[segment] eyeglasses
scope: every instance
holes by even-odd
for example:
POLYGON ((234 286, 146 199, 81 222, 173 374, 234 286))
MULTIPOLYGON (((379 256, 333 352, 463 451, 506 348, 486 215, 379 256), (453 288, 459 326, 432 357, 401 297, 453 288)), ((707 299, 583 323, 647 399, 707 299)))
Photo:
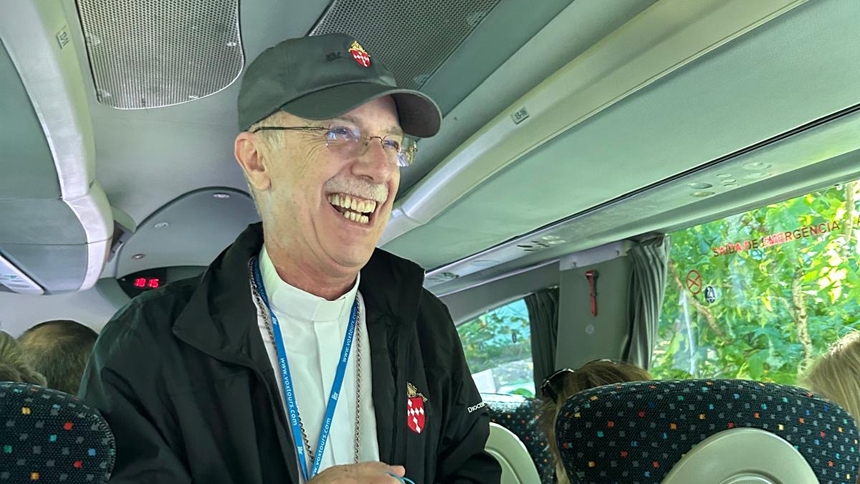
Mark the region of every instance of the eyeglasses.
POLYGON ((267 127, 257 127, 252 133, 274 130, 292 131, 323 132, 327 148, 343 156, 354 157, 363 155, 367 150, 371 140, 378 139, 389 160, 401 167, 409 166, 413 163, 417 150, 417 144, 415 140, 409 137, 389 136, 369 136, 356 127, 343 126, 323 127, 267 127))
POLYGON ((575 373, 575 370, 569 368, 565 368, 556 371, 546 378, 543 382, 540 388, 541 396, 554 402, 557 401, 559 394, 559 384, 563 381, 562 376, 575 373))
MULTIPOLYGON (((574 374, 577 370, 568 368, 564 368, 554 372, 544 380, 540 388, 541 395, 545 398, 554 401, 554 402, 558 400, 559 393, 564 376, 574 374)), ((614 364, 618 364, 618 361, 610 359, 595 359, 583 365, 580 368, 592 363, 599 362, 604 362, 614 364)))

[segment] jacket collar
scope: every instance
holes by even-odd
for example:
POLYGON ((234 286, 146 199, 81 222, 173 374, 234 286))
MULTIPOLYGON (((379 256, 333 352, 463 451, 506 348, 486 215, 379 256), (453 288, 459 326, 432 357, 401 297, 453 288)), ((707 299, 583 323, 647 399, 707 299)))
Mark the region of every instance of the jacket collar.
MULTIPOLYGON (((209 267, 202 277, 200 284, 185 308, 175 321, 173 331, 181 339, 209 355, 219 359, 248 366, 255 362, 268 364, 268 357, 260 337, 250 337, 257 332, 256 308, 252 300, 248 266, 249 259, 259 254, 263 244, 263 230, 261 222, 249 226, 209 267)), ((377 248, 361 272, 359 288, 365 301, 369 325, 382 320, 389 324, 404 325, 413 324, 417 317, 424 276, 423 270, 415 263, 398 257, 377 248)))

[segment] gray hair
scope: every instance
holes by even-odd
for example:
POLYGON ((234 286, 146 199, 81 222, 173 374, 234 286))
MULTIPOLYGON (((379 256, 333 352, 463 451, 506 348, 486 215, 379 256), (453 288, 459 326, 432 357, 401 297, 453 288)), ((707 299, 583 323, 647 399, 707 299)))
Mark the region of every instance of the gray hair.
MULTIPOLYGON (((272 130, 268 131, 263 131, 255 134, 263 141, 265 149, 270 152, 278 149, 284 146, 286 142, 286 135, 284 131, 280 130, 272 130)), ((263 127, 273 127, 283 125, 283 114, 281 110, 276 112, 250 126, 247 131, 252 132, 256 129, 263 127)), ((259 212, 260 208, 256 191, 251 184, 246 172, 242 171, 248 188, 248 192, 251 196, 253 201, 259 212)))
MULTIPOLYGON (((268 130, 257 133, 264 141, 268 150, 275 150, 284 146, 286 139, 286 133, 282 130, 268 130)), ((251 132, 262 127, 276 127, 284 124, 285 113, 279 110, 261 120, 249 127, 248 131, 251 132)))

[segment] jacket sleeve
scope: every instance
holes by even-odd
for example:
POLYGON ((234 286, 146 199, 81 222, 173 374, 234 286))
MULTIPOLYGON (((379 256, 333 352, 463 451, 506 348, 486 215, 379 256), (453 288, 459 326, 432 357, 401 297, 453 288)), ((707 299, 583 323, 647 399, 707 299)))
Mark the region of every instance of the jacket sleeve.
POLYGON ((181 458, 174 450, 177 439, 170 436, 176 434, 176 426, 162 403, 160 387, 163 383, 158 378, 159 369, 156 340, 142 323, 143 311, 134 302, 112 319, 102 331, 82 380, 79 396, 99 411, 110 426, 116 440, 116 461, 110 482, 114 484, 149 483, 184 484, 192 481, 181 458))
POLYGON ((458 389, 451 395, 442 432, 440 449, 437 461, 436 480, 439 484, 499 484, 501 479, 501 468, 498 462, 484 450, 489 436, 490 417, 472 377, 455 327, 449 313, 440 301, 447 323, 447 337, 443 339, 451 350, 451 388, 458 389))

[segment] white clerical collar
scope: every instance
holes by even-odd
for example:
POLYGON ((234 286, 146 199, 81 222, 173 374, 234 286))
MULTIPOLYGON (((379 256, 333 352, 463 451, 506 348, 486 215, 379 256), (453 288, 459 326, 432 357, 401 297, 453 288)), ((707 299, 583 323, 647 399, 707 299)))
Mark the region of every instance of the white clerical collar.
POLYGON ((290 285, 282 280, 278 274, 264 246, 260 254, 260 268, 264 286, 272 309, 291 318, 309 322, 328 321, 338 321, 347 319, 359 287, 360 274, 356 279, 355 284, 346 294, 331 302, 321 297, 309 293, 290 285))

